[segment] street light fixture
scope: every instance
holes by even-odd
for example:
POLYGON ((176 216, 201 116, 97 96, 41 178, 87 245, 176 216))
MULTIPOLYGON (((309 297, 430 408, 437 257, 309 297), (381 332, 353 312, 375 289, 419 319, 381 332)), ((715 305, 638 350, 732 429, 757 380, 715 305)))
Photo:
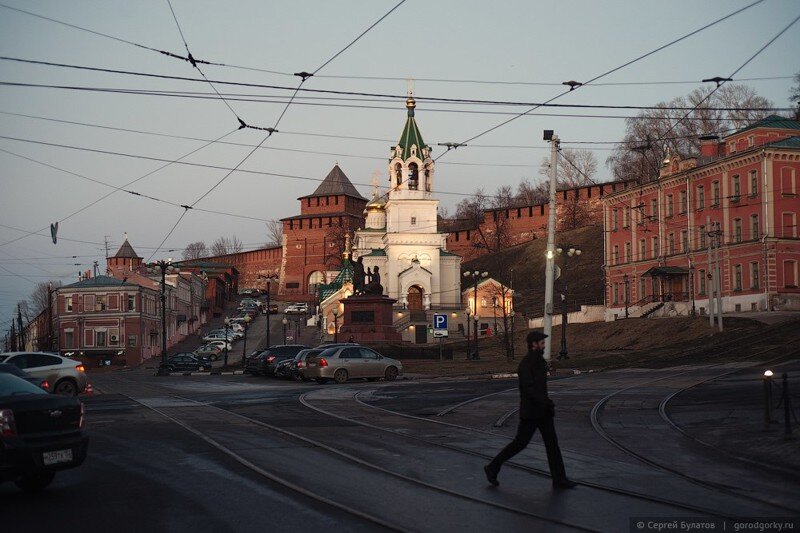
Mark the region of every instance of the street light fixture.
POLYGON ((228 365, 228 344, 230 341, 229 337, 230 319, 227 317, 225 317, 224 322, 225 339, 224 350, 224 366, 227 367, 228 365))
POLYGON ((167 272, 173 273, 176 269, 171 264, 171 258, 165 261, 161 260, 154 262, 147 266, 147 273, 154 274, 160 272, 161 277, 160 288, 161 314, 162 324, 161 338, 162 342, 161 351, 161 365, 158 373, 161 375, 167 375, 165 368, 167 363, 166 316, 166 296, 165 279, 167 272))
POLYGON ((478 313, 477 292, 477 288, 480 280, 488 277, 488 271, 481 272, 477 270, 472 271, 467 271, 463 274, 466 279, 472 280, 474 293, 474 311, 473 315, 475 344, 473 353, 469 354, 471 359, 479 360, 478 334, 478 321, 479 317, 478 313))
POLYGON ((338 342, 338 320, 339 314, 337 309, 334 309, 332 313, 333 313, 334 321, 334 343, 338 342))
POLYGON ((259 275, 259 279, 265 279, 267 284, 266 305, 266 345, 268 349, 270 345, 270 312, 271 284, 272 278, 267 276, 259 275))
POLYGON ((246 358, 247 360, 246 351, 247 335, 249 327, 249 323, 250 323, 252 319, 249 314, 248 314, 243 317, 244 325, 243 350, 242 351, 242 367, 245 368, 246 366, 246 358))
POLYGON ((568 359, 567 340, 566 326, 568 321, 567 290, 567 279, 566 275, 568 259, 574 257, 580 256, 582 252, 580 249, 573 247, 559 247, 555 250, 562 258, 563 266, 561 272, 561 276, 563 291, 562 296, 562 324, 561 347, 557 359, 568 359))
POLYGON ((465 308, 466 322, 466 329, 467 351, 467 359, 471 358, 470 357, 470 325, 471 321, 470 317, 471 313, 471 309, 469 305, 465 308))
POLYGON ((286 317, 285 316, 282 320, 283 330, 283 344, 285 345, 287 341, 286 328, 288 321, 286 317))
POLYGON ((510 350, 510 356, 511 360, 515 360, 514 330, 515 326, 514 324, 515 314, 515 310, 512 308, 509 314, 511 321, 511 327, 510 350))
POLYGON ((625 319, 629 318, 629 277, 626 272, 623 276, 624 288, 625 292, 624 296, 625 300, 625 319))

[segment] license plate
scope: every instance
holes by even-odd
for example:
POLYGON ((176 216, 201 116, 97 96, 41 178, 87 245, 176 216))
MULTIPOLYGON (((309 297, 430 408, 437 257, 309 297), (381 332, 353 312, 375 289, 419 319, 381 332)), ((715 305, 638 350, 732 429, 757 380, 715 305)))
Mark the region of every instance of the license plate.
POLYGON ((59 450, 46 452, 43 452, 42 456, 44 465, 51 465, 61 463, 69 462, 73 460, 73 456, 72 449, 67 449, 63 450, 59 450))

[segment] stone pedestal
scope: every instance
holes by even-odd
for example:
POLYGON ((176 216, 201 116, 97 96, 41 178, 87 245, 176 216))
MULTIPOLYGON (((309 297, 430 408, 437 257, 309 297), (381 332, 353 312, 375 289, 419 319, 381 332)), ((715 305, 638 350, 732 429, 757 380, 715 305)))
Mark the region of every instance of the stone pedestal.
POLYGON ((338 338, 340 342, 347 342, 352 335, 354 342, 401 341, 401 334, 393 327, 393 304, 397 301, 384 295, 359 295, 340 300, 344 307, 343 316, 343 324, 339 331, 338 338))

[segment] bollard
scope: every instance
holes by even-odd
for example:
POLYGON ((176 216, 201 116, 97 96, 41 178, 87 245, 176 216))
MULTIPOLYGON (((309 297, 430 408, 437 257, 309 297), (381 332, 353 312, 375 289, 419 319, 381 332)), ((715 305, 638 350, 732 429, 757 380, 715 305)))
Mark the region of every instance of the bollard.
POLYGON ((790 417, 791 415, 791 406, 789 392, 788 376, 786 372, 782 372, 782 391, 784 407, 784 421, 785 427, 784 432, 784 436, 788 437, 792 433, 790 417))
POLYGON ((772 419, 772 388, 771 390, 773 372, 770 370, 766 370, 763 375, 764 395, 764 414, 765 430, 769 430, 772 419))

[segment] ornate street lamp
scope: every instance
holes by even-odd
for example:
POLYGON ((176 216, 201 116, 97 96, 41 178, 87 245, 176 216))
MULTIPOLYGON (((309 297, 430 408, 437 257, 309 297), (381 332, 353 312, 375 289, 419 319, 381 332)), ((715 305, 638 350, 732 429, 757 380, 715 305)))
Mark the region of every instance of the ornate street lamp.
POLYGON ((224 366, 227 367, 228 365, 228 343, 230 342, 229 337, 230 319, 227 317, 225 317, 224 322, 225 339, 224 350, 224 366))
POLYGON ((248 314, 243 317, 244 325, 243 350, 242 351, 242 367, 245 368, 246 366, 246 351, 247 335, 249 327, 249 323, 250 323, 252 319, 249 314, 248 314))
POLYGON ((625 292, 624 296, 625 300, 625 319, 629 318, 629 300, 630 302, 629 295, 630 294, 629 287, 629 277, 627 273, 623 275, 623 279, 625 292))
POLYGON ((468 354, 470 359, 479 359, 478 334, 478 327, 479 329, 478 320, 479 318, 478 311, 477 290, 480 280, 488 277, 488 272, 481 272, 476 270, 474 271, 466 271, 463 275, 466 279, 471 280, 473 284, 474 296, 474 310, 473 314, 474 326, 473 330, 474 332, 475 344, 473 354, 468 354))
POLYGON ((515 326, 514 323, 515 314, 515 310, 512 308, 509 314, 511 321, 511 330, 510 351, 510 355, 511 361, 515 359, 514 331, 515 326))
POLYGON ((161 338, 162 342, 161 351, 161 365, 158 374, 163 375, 168 374, 164 369, 167 363, 166 314, 166 298, 165 277, 167 272, 173 273, 176 269, 171 264, 171 258, 165 261, 161 260, 152 263, 147 266, 147 273, 154 274, 160 272, 161 277, 160 288, 161 314, 162 324, 161 338))
POLYGON ((337 309, 334 309, 332 313, 333 313, 334 319, 334 343, 338 342, 338 318, 339 314, 337 309))
POLYGON ((267 276, 259 275, 259 279, 265 279, 267 283, 266 314, 266 345, 268 349, 271 344, 270 337, 270 312, 271 284, 272 278, 267 276))
POLYGON ((572 257, 576 257, 581 255, 581 250, 573 247, 565 248, 560 247, 555 250, 562 258, 563 265, 561 275, 563 291, 562 295, 562 325, 561 348, 557 359, 568 359, 566 326, 568 320, 567 305, 567 280, 566 275, 568 259, 572 257))
POLYGON ((287 341, 286 326, 287 328, 288 321, 286 317, 285 316, 282 320, 283 330, 283 344, 285 345, 287 341))

